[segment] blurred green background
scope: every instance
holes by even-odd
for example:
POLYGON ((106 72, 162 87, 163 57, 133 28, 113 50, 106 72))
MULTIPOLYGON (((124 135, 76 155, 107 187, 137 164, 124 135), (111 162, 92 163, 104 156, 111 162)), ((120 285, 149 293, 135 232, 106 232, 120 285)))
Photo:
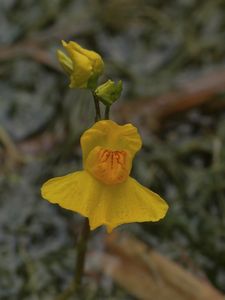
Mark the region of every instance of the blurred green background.
MULTIPOLYGON (((223 147, 225 139, 225 74, 225 0, 173 0, 169 1, 157 0, 51 0, 0 0, 0 210, 0 299, 50 300, 63 291, 71 280, 74 271, 75 245, 82 218, 77 215, 41 200, 40 185, 49 178, 82 168, 79 141, 80 134, 93 123, 94 111, 91 95, 86 91, 69 90, 67 77, 60 71, 55 55, 56 49, 61 47, 60 40, 75 40, 84 47, 98 51, 105 60, 107 77, 116 80, 122 79, 124 84, 122 98, 115 109, 112 118, 121 121, 132 122, 138 126, 144 141, 143 148, 135 160, 133 174, 139 181, 164 197, 170 203, 170 210, 166 218, 158 223, 133 224, 121 226, 120 230, 130 232, 172 259, 211 281, 214 286, 225 293, 225 151, 223 147), (162 94, 166 99, 171 92, 179 92, 179 101, 166 116, 153 109, 162 94), (205 92, 213 81, 224 80, 224 84, 207 96, 207 101, 200 102, 198 97, 182 98, 193 85, 205 92), (179 109, 185 100, 188 108, 179 109), (201 82, 201 86, 196 86, 196 82, 201 82)), ((114 284, 107 284, 103 279, 88 277, 85 282, 89 299, 134 299, 114 284)), ((90 249, 101 249, 101 240, 106 232, 101 227, 92 234, 90 249)))

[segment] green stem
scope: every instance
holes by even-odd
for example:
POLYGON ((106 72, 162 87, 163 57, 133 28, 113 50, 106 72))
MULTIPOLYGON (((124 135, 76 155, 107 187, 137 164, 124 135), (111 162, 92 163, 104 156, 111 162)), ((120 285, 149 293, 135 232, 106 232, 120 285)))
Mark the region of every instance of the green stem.
POLYGON ((101 121, 101 114, 99 102, 98 98, 94 91, 92 91, 92 93, 94 100, 96 114, 95 118, 95 122, 99 121, 100 119, 101 121))
POLYGON ((63 293, 58 296, 56 300, 65 300, 67 299, 75 293, 77 296, 81 295, 82 289, 81 291, 82 284, 82 280, 84 271, 86 254, 87 250, 87 244, 90 232, 90 228, 88 218, 85 218, 82 227, 77 245, 75 273, 74 279, 63 293))
POLYGON ((110 110, 110 106, 108 105, 106 105, 105 108, 105 115, 104 119, 107 120, 109 119, 110 110))
POLYGON ((90 232, 90 228, 88 218, 85 218, 84 222, 80 236, 77 247, 76 267, 75 278, 75 284, 76 290, 78 290, 79 292, 82 283, 82 279, 84 270, 86 253, 87 247, 87 243, 90 232))
MULTIPOLYGON (((86 254, 87 250, 87 244, 90 233, 90 229, 89 222, 88 218, 85 218, 83 226, 81 232, 77 247, 76 268, 74 282, 74 286, 77 293, 79 294, 81 290, 82 280, 84 271, 86 254)), ((92 93, 94 100, 96 114, 95 118, 95 122, 101 120, 101 112, 98 98, 94 91, 92 91, 92 93)))

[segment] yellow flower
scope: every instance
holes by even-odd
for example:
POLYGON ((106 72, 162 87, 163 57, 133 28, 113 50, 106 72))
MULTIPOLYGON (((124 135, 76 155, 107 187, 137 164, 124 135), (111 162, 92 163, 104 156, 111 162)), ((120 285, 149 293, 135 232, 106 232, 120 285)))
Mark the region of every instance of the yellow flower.
POLYGON ((96 123, 82 135, 81 142, 84 170, 48 180, 42 187, 42 197, 53 203, 57 203, 63 207, 79 213, 89 218, 90 228, 94 229, 101 225, 106 225, 108 233, 117 226, 125 223, 151 221, 157 221, 165 216, 168 206, 164 200, 158 195, 140 184, 135 180, 129 176, 132 165, 132 161, 137 151, 140 150, 142 142, 136 128, 130 124, 121 126, 110 120, 104 120, 96 123))
POLYGON ((70 77, 70 88, 95 88, 98 77, 103 73, 104 69, 104 65, 103 61, 101 57, 98 53, 83 48, 75 42, 71 41, 67 43, 64 41, 62 41, 63 46, 68 52, 69 56, 68 56, 58 49, 57 53, 58 59, 61 65, 64 70, 70 77))

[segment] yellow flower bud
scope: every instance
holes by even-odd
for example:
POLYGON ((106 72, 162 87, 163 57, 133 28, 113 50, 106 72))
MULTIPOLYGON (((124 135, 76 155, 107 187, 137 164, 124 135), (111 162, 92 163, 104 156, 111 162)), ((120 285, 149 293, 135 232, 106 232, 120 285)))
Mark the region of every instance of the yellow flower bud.
POLYGON ((59 50, 57 50, 57 56, 61 66, 66 73, 70 76, 72 74, 73 70, 73 64, 71 59, 61 51, 59 50))
POLYGON ((83 48, 78 44, 72 41, 68 42, 62 41, 63 47, 67 50, 68 56, 58 49, 57 53, 58 59, 63 69, 70 77, 70 88, 94 88, 96 85, 99 76, 103 73, 104 69, 104 65, 103 61, 101 57, 98 53, 83 48))

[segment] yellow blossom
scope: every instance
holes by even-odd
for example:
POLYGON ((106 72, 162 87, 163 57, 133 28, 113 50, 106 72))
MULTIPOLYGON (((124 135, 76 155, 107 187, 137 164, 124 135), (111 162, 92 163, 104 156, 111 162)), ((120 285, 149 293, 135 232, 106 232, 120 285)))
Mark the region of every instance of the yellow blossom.
POLYGON ((117 226, 126 223, 134 222, 157 221, 165 216, 168 206, 164 200, 158 195, 140 184, 134 179, 129 176, 132 165, 132 161, 137 151, 140 150, 142 142, 137 130, 133 125, 129 124, 121 126, 110 120, 104 120, 96 123, 82 135, 81 142, 84 170, 48 180, 42 187, 42 196, 52 203, 56 203, 65 208, 79 213, 89 218, 90 226, 92 230, 101 225, 106 225, 108 233, 117 226))
POLYGON ((98 77, 103 73, 104 69, 104 65, 103 61, 101 57, 98 53, 83 48, 75 42, 71 41, 67 43, 64 41, 62 41, 63 46, 67 51, 69 56, 68 56, 58 49, 57 53, 58 59, 61 65, 64 70, 70 77, 70 88, 95 88, 98 77))

